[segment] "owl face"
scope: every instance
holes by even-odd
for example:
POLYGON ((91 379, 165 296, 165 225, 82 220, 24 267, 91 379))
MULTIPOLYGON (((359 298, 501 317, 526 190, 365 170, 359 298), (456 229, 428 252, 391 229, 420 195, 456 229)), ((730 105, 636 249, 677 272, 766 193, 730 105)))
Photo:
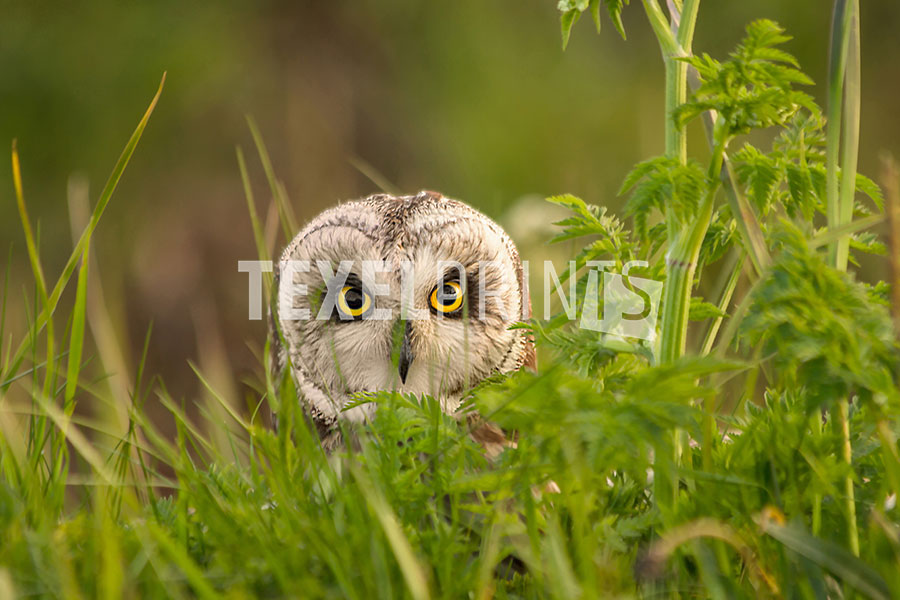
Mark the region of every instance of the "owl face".
POLYGON ((285 249, 279 266, 277 316, 286 347, 277 348, 276 367, 290 368, 306 410, 321 427, 342 418, 358 421, 372 415, 373 405, 365 404, 344 410, 356 393, 389 390, 430 395, 439 400, 445 412, 454 413, 467 390, 492 373, 505 373, 520 368, 534 351, 524 331, 508 328, 531 315, 522 266, 513 243, 497 224, 466 205, 429 191, 413 196, 378 195, 330 208, 309 223, 285 249))

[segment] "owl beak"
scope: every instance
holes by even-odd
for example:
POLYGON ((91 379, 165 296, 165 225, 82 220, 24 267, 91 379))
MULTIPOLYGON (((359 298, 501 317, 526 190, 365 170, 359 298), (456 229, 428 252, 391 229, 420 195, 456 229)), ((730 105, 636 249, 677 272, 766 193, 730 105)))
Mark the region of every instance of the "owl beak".
POLYGON ((410 366, 414 359, 414 355, 411 348, 410 338, 411 336, 411 321, 406 321, 405 328, 400 350, 398 369, 400 377, 402 383, 405 384, 410 366))

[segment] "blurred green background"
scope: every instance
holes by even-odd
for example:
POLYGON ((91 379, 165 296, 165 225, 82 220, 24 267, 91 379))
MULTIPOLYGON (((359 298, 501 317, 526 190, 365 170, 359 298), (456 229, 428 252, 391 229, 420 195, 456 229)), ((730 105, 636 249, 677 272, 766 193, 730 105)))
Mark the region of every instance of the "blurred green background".
MULTIPOLYGON (((234 146, 244 147, 261 211, 270 197, 244 118, 251 114, 258 122, 276 169, 301 220, 336 202, 378 190, 351 162, 362 159, 400 190, 434 189, 467 202, 508 224, 520 243, 532 247, 537 239, 515 229, 525 213, 540 222, 550 219, 526 199, 566 192, 619 209, 616 190, 632 164, 662 151, 663 63, 638 1, 623 12, 628 41, 621 40, 609 22, 599 36, 587 17, 576 26, 567 52, 561 50, 558 16, 554 0, 415 2, 409 0, 297 1, 221 0, 215 3, 94 1, 79 4, 38 1, 0 3, 0 141, 17 138, 31 220, 39 223, 45 267, 54 281, 72 246, 67 190, 87 182, 92 205, 124 144, 152 96, 163 70, 169 73, 161 101, 99 229, 95 247, 109 317, 126 364, 133 365, 150 321, 154 323, 148 369, 161 375, 177 399, 196 395, 199 385, 187 363, 190 358, 218 373, 217 381, 237 392, 240 377, 259 368, 254 352, 264 341, 265 324, 247 320, 247 276, 237 272, 237 260, 256 258, 234 146)), ((900 153, 900 1, 862 1, 862 110, 860 171, 878 179, 880 152, 900 153)), ((780 22, 796 38, 787 48, 819 85, 812 92, 823 106, 831 3, 820 0, 756 0, 701 3, 695 50, 721 57, 736 44, 749 20, 766 16, 780 22)), ((9 167, 0 165, 0 236, 3 258, 12 247, 11 297, 21 320, 22 281, 30 281, 9 167)), ((544 251, 539 245, 526 252, 535 259, 544 251)), ((704 145, 695 130, 693 149, 704 145)))

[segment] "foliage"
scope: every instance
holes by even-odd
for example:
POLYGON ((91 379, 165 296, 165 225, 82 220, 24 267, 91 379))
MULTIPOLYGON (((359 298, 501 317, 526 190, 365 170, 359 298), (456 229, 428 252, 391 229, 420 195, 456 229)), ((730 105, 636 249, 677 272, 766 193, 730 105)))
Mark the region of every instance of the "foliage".
MULTIPOLYGON (((36 291, 27 334, 14 351, 6 344, 0 371, 0 595, 67 597, 551 598, 661 596, 730 598, 900 597, 900 487, 898 370, 900 354, 886 307, 884 283, 868 286, 830 262, 824 248, 842 236, 857 235, 856 247, 877 247, 877 238, 863 231, 872 211, 859 203, 846 230, 816 230, 812 220, 826 211, 826 179, 837 167, 825 158, 822 112, 794 84, 809 84, 791 57, 777 47, 788 39, 776 24, 758 20, 726 62, 694 57, 678 63, 695 68, 701 84, 672 116, 672 126, 715 110, 708 164, 670 155, 641 162, 624 181, 634 226, 571 195, 550 199, 571 211, 555 240, 584 243, 562 280, 575 279, 581 310, 592 261, 607 260, 620 270, 637 259, 647 262, 632 274, 654 279, 669 277, 687 245, 686 303, 662 315, 680 314, 707 332, 696 348, 664 361, 652 341, 619 338, 577 327, 563 312, 549 321, 525 323, 548 358, 537 371, 492 378, 472 391, 461 415, 444 415, 436 399, 381 392, 361 399, 376 404, 376 418, 364 425, 343 424, 346 449, 328 457, 301 411, 291 380, 273 380, 265 357, 247 399, 248 417, 224 403, 200 426, 140 367, 129 397, 126 428, 117 433, 75 412, 75 403, 102 395, 90 371, 86 300, 91 237, 155 106, 155 98, 127 146, 89 222, 56 284, 49 287, 24 202, 18 154, 13 151, 13 175, 36 291), (471 410, 516 434, 516 442, 490 460, 470 435, 471 410), (725 148, 739 135, 760 127, 776 128, 770 152, 747 145, 729 157, 725 148), (165 407, 179 434, 166 440, 143 407, 151 394, 165 407), (695 283, 716 264, 724 283, 710 302, 694 294, 695 283), (747 233, 758 230, 771 256, 756 272, 741 267, 753 251, 747 233), (58 301, 79 264, 73 311, 63 315, 58 301), (279 408, 277 432, 258 418, 264 402, 279 408), (722 187, 729 196, 749 203, 718 201, 722 187)), ((599 11, 597 2, 562 1, 564 39, 582 11, 599 11)), ((855 187, 881 207, 881 193, 871 180, 855 176, 855 187)), ((286 222, 290 213, 269 167, 275 208, 286 222)), ((262 227, 247 185, 252 226, 264 256, 262 227)), ((622 1, 605 3, 619 30, 622 1)), ((7 277, 0 313, 0 340, 9 297, 7 277)), ((260 157, 270 167, 260 136, 254 135, 260 157)))
MULTIPOLYGON (((561 25, 563 49, 567 46, 572 29, 585 11, 590 13, 598 34, 601 30, 600 8, 601 0, 559 0, 557 7, 561 14, 561 25)), ((621 15, 624 6, 628 4, 630 0, 602 0, 610 19, 623 39, 626 37, 621 15)))
POLYGON ((808 94, 794 89, 795 84, 812 85, 812 81, 796 67, 797 63, 793 56, 776 47, 790 40, 781 27, 769 20, 758 20, 747 26, 745 38, 725 62, 720 62, 706 54, 683 59, 696 70, 701 82, 690 100, 678 107, 673 117, 681 126, 711 109, 717 112, 728 135, 732 136, 758 129, 784 124, 802 107, 815 110, 813 99, 808 94))

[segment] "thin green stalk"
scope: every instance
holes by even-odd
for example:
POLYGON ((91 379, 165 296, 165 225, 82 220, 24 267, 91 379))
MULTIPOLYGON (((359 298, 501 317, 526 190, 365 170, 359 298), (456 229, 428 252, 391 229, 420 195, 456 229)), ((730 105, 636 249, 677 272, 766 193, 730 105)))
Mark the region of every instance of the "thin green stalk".
MULTIPOLYGON (((837 0, 835 4, 830 54, 827 117, 826 148, 826 185, 827 203, 826 210, 829 229, 842 225, 845 212, 839 179, 838 166, 841 138, 841 126, 844 95, 844 87, 851 36, 850 32, 854 19, 855 9, 859 7, 856 0, 837 0)), ((833 265, 839 268, 846 268, 847 256, 849 249, 849 239, 845 238, 836 241, 831 245, 829 254, 833 265)), ((856 88, 857 100, 859 91, 857 82, 856 88)), ((846 179, 850 174, 843 174, 846 179)))
MULTIPOLYGON (((666 279, 660 341, 657 359, 659 363, 671 363, 684 353, 690 300, 690 292, 700 246, 712 213, 712 198, 703 204, 697 224, 685 239, 685 232, 677 230, 675 214, 670 209, 666 211, 668 246, 666 265, 666 279), (686 240, 689 246, 682 248, 681 243, 686 240), (699 234, 699 241, 693 246, 699 234)), ((660 45, 665 67, 665 151, 667 156, 676 158, 684 165, 687 161, 686 132, 674 122, 673 116, 675 109, 686 101, 687 87, 687 64, 677 59, 689 56, 699 7, 699 0, 687 0, 680 8, 670 5, 671 19, 667 19, 656 0, 643 0, 645 11, 660 45)), ((655 496, 662 507, 676 500, 678 487, 676 469, 681 460, 684 435, 675 430, 672 439, 672 455, 668 457, 657 457, 654 479, 655 496)))
MULTIPOLYGON (((771 257, 759 221, 754 210, 741 189, 734 169, 726 153, 723 157, 723 167, 720 175, 727 199, 736 222, 743 244, 757 275, 761 276, 764 271, 771 263, 771 257)), ((710 149, 714 148, 715 144, 714 135, 715 126, 718 116, 716 111, 710 109, 701 116, 710 149)), ((694 67, 688 66, 688 80, 691 87, 696 88, 700 86, 699 75, 694 67)))
POLYGON ((708 173, 708 189, 702 201, 696 219, 688 231, 680 233, 668 251, 666 267, 668 274, 664 291, 664 299, 662 319, 663 322, 659 355, 662 364, 673 362, 682 356, 685 351, 691 288, 698 261, 701 245, 709 226, 713 211, 713 201, 720 181, 718 175, 721 170, 725 147, 725 141, 720 133, 716 133, 718 140, 714 148, 708 173))
POLYGON ((278 210, 283 231, 286 241, 290 241, 299 229, 297 220, 292 207, 288 201, 286 191, 275 175, 269 154, 263 141, 261 133, 254 119, 248 115, 247 121, 274 199, 278 210))
MULTIPOLYGON (((12 141, 12 170, 17 206, 26 240, 26 245, 33 274, 37 285, 38 299, 44 311, 48 310, 49 300, 46 282, 38 251, 24 199, 20 163, 15 140, 12 141)), ((52 396, 55 368, 54 354, 55 350, 53 322, 51 317, 46 323, 46 351, 47 355, 43 390, 44 396, 52 396)))
POLYGON ((663 11, 655 0, 643 0, 643 5, 649 21, 660 45, 663 57, 681 55, 681 50, 675 37, 672 33, 669 23, 663 11))
MULTIPOLYGON (((690 289, 696 267, 696 256, 699 252, 699 243, 693 244, 698 238, 701 243, 712 214, 712 201, 703 204, 696 224, 690 232, 678 231, 675 227, 676 220, 671 211, 667 211, 666 217, 669 249, 666 266, 666 283, 658 358, 660 363, 672 362, 683 355, 686 343, 687 319, 690 302, 690 289)), ((655 0, 644 0, 645 11, 660 45, 666 70, 665 141, 666 155, 685 163, 687 159, 685 131, 674 122, 672 116, 676 108, 686 101, 687 85, 687 64, 678 59, 690 55, 699 6, 699 0, 686 0, 681 14, 673 11, 670 24, 655 0)))
POLYGON ((900 489, 900 453, 898 453, 896 439, 889 422, 884 416, 880 416, 876 423, 876 429, 882 449, 882 455, 888 482, 892 491, 896 494, 900 489))
MULTIPOLYGON (((856 513, 853 477, 849 475, 844 479, 845 506, 848 529, 848 541, 851 552, 858 557, 860 553, 860 549, 856 513)), ((841 448, 841 457, 846 464, 852 466, 852 446, 850 438, 849 415, 849 402, 844 398, 837 403, 837 418, 834 425, 839 428, 842 441, 841 448)))
MULTIPOLYGON (((666 112, 665 141, 665 152, 667 156, 675 157, 684 165, 687 161, 687 151, 686 138, 684 129, 675 125, 672 116, 675 109, 686 101, 686 91, 687 87, 686 76, 687 64, 672 57, 665 57, 666 90, 665 100, 666 112)), ((667 218, 672 217, 668 213, 667 218)))
POLYGON ((691 55, 693 37, 696 25, 699 4, 699 0, 686 0, 679 15, 670 4, 672 26, 675 30, 676 46, 675 51, 664 58, 667 71, 666 122, 666 155, 677 157, 682 164, 687 163, 687 141, 685 129, 676 125, 673 118, 674 110, 687 101, 687 78, 688 64, 680 59, 691 55), (671 77, 668 70, 672 70, 671 77))
MULTIPOLYGON (((728 279, 720 296, 720 300, 718 304, 718 309, 724 314, 730 304, 741 273, 743 269, 745 256, 739 256, 730 270, 728 279)), ((725 318, 719 315, 711 324, 700 350, 700 355, 706 355, 710 353, 718 332, 725 318)))
POLYGON ((690 54, 692 51, 692 43, 695 30, 700 0, 685 0, 684 4, 682 8, 676 38, 676 40, 686 53, 690 54))
POLYGON ((64 412, 70 417, 74 408, 74 397, 77 390, 78 380, 80 371, 85 329, 85 322, 87 286, 89 267, 90 240, 88 240, 84 247, 76 288, 76 300, 73 315, 73 321, 71 331, 64 400, 64 412))
POLYGON ((59 300, 83 254, 84 248, 94 231, 107 206, 112 195, 137 145, 162 92, 166 77, 164 72, 156 93, 123 150, 106 184, 94 209, 87 227, 83 231, 54 287, 49 293, 48 301, 42 310, 35 315, 33 326, 34 335, 23 340, 16 350, 0 378, 0 391, 5 391, 12 382, 11 376, 18 370, 26 354, 32 347, 38 333, 45 327, 52 327, 51 318, 58 305, 59 300))
MULTIPOLYGON (((842 128, 841 170, 839 198, 840 212, 840 224, 847 224, 851 222, 853 214, 859 144, 860 114, 860 66, 859 11, 858 0, 853 0, 851 13, 852 21, 848 31, 843 32, 848 36, 848 51, 844 81, 844 104, 842 128)), ((849 234, 839 241, 837 252, 838 268, 846 271, 849 254, 849 234)))
MULTIPOLYGON (((713 398, 705 398, 704 405, 702 451, 703 469, 708 472, 713 468, 711 447, 713 437, 716 431, 715 404, 713 398)), ((742 254, 732 267, 728 280, 725 284, 718 307, 723 314, 729 306, 744 264, 744 257, 742 254)), ((711 324, 701 349, 701 355, 708 355, 712 349, 714 341, 725 317, 719 316, 711 324)))
MULTIPOLYGON (((821 530, 822 496, 821 492, 815 492, 813 495, 812 517, 811 530, 813 536, 818 536, 821 530)), ((822 432, 822 413, 817 409, 813 415, 811 424, 813 432, 817 435, 821 436, 822 432)))
MULTIPOLYGON (((663 318, 663 333, 660 349, 660 359, 663 364, 673 362, 682 356, 685 352, 691 292, 701 246, 712 217, 714 200, 718 186, 726 142, 720 132, 716 133, 717 142, 713 150, 708 176, 708 187, 700 207, 697 218, 686 235, 682 232, 668 252, 666 266, 668 274, 664 291, 663 318)), ((705 454, 710 451, 711 427, 712 418, 710 413, 705 420, 704 437, 709 437, 704 442, 704 463, 711 462, 711 458, 705 454)), ((680 463, 682 450, 683 436, 677 429, 674 433, 674 467, 680 463)), ((673 495, 677 492, 673 477, 672 490, 673 495)))
MULTIPOLYGON (((832 229, 848 223, 852 220, 858 150, 860 107, 859 24, 859 0, 836 0, 832 32, 828 98, 828 128, 826 136, 826 173, 828 226, 832 229), (839 150, 841 163, 840 183, 837 165, 839 150), (841 148, 841 131, 843 127, 843 145, 841 148)), ((840 456, 852 471, 852 449, 849 424, 849 400, 844 398, 838 402, 834 422, 841 438, 840 456)), ((852 474, 845 477, 844 481, 848 544, 853 554, 859 556, 859 542, 852 474)), ((830 258, 834 267, 846 272, 849 255, 849 234, 838 238, 830 247, 830 258)))

